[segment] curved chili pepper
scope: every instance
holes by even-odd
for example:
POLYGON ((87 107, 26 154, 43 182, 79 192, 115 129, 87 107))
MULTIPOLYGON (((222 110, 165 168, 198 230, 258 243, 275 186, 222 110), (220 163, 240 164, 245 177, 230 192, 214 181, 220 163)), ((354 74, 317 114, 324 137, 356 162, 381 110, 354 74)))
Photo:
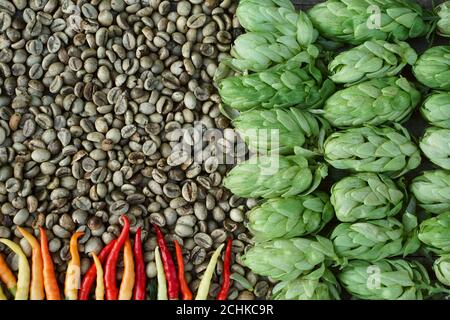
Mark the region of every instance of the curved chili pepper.
POLYGON ((43 262, 42 258, 41 249, 39 242, 33 235, 23 228, 17 227, 19 231, 28 242, 32 249, 32 262, 31 273, 30 296, 30 300, 44 300, 45 298, 44 288, 43 269, 43 262))
POLYGON ((216 267, 217 261, 224 246, 224 244, 221 244, 214 252, 206 269, 200 282, 199 286, 195 300, 207 300, 209 292, 211 281, 214 271, 216 267))
POLYGON ((176 254, 176 258, 178 267, 178 277, 180 285, 182 299, 185 300, 192 300, 193 296, 187 283, 184 272, 184 263, 183 259, 181 246, 179 245, 178 241, 175 240, 174 242, 176 254))
POLYGON ((162 260, 167 280, 168 294, 169 299, 174 300, 178 299, 179 291, 179 286, 176 271, 175 265, 172 258, 165 241, 162 233, 158 226, 153 225, 155 229, 157 237, 158 246, 160 247, 162 260))
POLYGON ((146 292, 146 282, 147 278, 146 276, 144 259, 143 254, 141 234, 142 229, 139 227, 136 232, 135 236, 134 247, 135 264, 136 278, 136 282, 134 290, 134 300, 145 300, 146 292))
POLYGON ((92 252, 92 256, 94 261, 94 265, 96 269, 96 285, 95 294, 96 300, 104 300, 104 284, 102 263, 95 253, 96 252, 92 252))
POLYGON ((155 249, 155 261, 157 272, 157 283, 158 281, 157 290, 157 300, 168 300, 167 291, 167 281, 162 260, 159 249, 158 245, 155 249))
POLYGON ((41 251, 43 262, 43 271, 44 287, 47 300, 61 300, 61 295, 60 290, 58 286, 57 280, 51 255, 48 246, 48 241, 46 233, 44 229, 40 226, 40 241, 41 251))
POLYGON ((133 293, 133 289, 135 281, 135 274, 134 265, 133 252, 131 242, 129 238, 125 241, 123 258, 124 260, 124 270, 120 287, 119 291, 118 300, 131 300, 133 293))
POLYGON ((113 247, 111 252, 107 258, 105 264, 105 276, 106 300, 117 300, 119 291, 116 284, 116 271, 119 254, 127 239, 129 234, 129 230, 130 226, 128 218, 124 214, 122 217, 124 224, 122 231, 119 237, 113 247))
MULTIPOLYGON (((79 300, 88 300, 92 287, 96 279, 97 270, 94 262, 85 274, 82 281, 79 296, 79 300)), ((103 264, 108 256, 117 240, 114 239, 108 243, 99 253, 98 258, 102 264, 103 264)))
POLYGON ((17 282, 16 278, 15 278, 14 274, 8 266, 2 255, 0 255, 0 280, 2 280, 5 284, 10 293, 14 296, 16 294, 17 282))
POLYGON ((4 293, 1 286, 0 287, 0 300, 7 300, 7 298, 4 293))
POLYGON ((78 296, 78 290, 80 286, 81 269, 79 252, 78 251, 78 239, 85 234, 82 232, 75 232, 72 236, 70 240, 70 249, 71 259, 68 264, 67 269, 65 281, 64 293, 67 300, 77 300, 78 296))
POLYGON ((28 261, 26 256, 19 245, 12 241, 7 239, 0 239, 0 242, 4 244, 10 248, 19 258, 19 270, 18 274, 17 287, 15 296, 15 300, 26 300, 28 299, 30 280, 30 269, 28 261))
POLYGON ((221 289, 216 299, 219 300, 227 300, 230 287, 230 268, 231 262, 232 244, 232 240, 230 237, 227 242, 224 261, 222 278, 223 278, 221 289))

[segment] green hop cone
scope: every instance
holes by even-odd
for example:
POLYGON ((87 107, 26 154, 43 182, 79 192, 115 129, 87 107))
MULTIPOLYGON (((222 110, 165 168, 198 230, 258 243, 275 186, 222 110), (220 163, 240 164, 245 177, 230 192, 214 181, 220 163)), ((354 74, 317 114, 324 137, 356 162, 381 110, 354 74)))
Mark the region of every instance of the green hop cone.
POLYGON ((428 212, 438 214, 450 211, 450 172, 443 170, 434 170, 430 171, 426 171, 413 179, 410 185, 410 190, 417 200, 419 206, 428 212))
POLYGON ((317 192, 309 195, 303 196, 283 198, 275 198, 269 200, 258 207, 254 208, 248 213, 249 221, 247 226, 253 235, 253 240, 259 242, 281 238, 285 239, 317 233, 331 220, 334 215, 332 206, 326 193, 321 192, 317 192))
POLYGON ((309 194, 316 189, 322 180, 328 173, 326 165, 317 163, 312 157, 308 158, 299 154, 287 156, 256 156, 234 167, 228 174, 223 183, 226 188, 230 189, 232 193, 242 197, 261 197, 265 198, 284 197, 309 194))
MULTIPOLYGON (((279 14, 280 10, 284 12, 289 10, 284 8, 270 9, 278 14, 276 21, 272 22, 277 26, 275 32, 271 33, 263 31, 249 32, 238 37, 235 41, 231 51, 232 58, 230 64, 233 68, 242 71, 264 71, 275 64, 282 63, 290 59, 302 51, 306 51, 314 57, 319 56, 319 51, 317 47, 311 44, 316 40, 318 34, 306 14, 302 12, 298 13, 294 12, 286 12, 286 15, 279 14), (297 30, 302 32, 297 35, 297 30)), ((260 10, 270 10, 266 8, 260 8, 260 10)))
POLYGON ((400 255, 405 256, 417 251, 420 246, 420 243, 417 237, 417 217, 407 212, 403 217, 403 222, 391 217, 385 219, 362 222, 350 223, 341 223, 334 229, 331 236, 336 252, 339 256, 351 259, 358 259, 372 261, 377 261, 386 258, 400 255))
POLYGON ((446 253, 450 253, 450 212, 446 212, 438 215, 434 217, 427 219, 421 223, 418 236, 420 241, 427 245, 432 251, 439 254, 446 253))
POLYGON ((425 133, 420 142, 420 147, 424 154, 429 158, 431 162, 445 169, 450 170, 450 129, 439 128, 435 127, 430 127, 426 129, 425 133))
POLYGON ((335 277, 331 271, 323 265, 320 268, 306 275, 290 281, 283 281, 276 284, 272 291, 272 298, 275 300, 340 300, 340 287, 335 277))
POLYGON ((299 276, 307 274, 316 268, 320 267, 326 260, 333 260, 337 262, 338 258, 335 253, 331 241, 320 236, 316 236, 315 240, 304 238, 281 239, 260 243, 249 249, 241 259, 244 265, 251 269, 255 273, 263 276, 267 276, 275 280, 291 281, 299 277, 299 276))
POLYGON ((426 99, 422 105, 420 109, 422 116, 429 122, 434 126, 441 127, 441 128, 450 129, 450 92, 435 92, 426 99))
POLYGON ((320 33, 323 36, 336 41, 357 45, 362 43, 367 40, 377 39, 380 40, 404 40, 423 36, 428 32, 429 27, 425 22, 423 18, 423 11, 419 5, 406 0, 329 0, 318 4, 313 7, 307 12, 314 26, 320 33))
POLYGON ((413 68, 413 73, 419 82, 433 89, 446 90, 450 90, 450 46, 436 46, 428 49, 418 58, 413 68))
POLYGON ((437 33, 442 36, 446 37, 450 37, 450 1, 446 1, 438 6, 436 9, 437 15, 440 18, 437 22, 437 33))
POLYGON ((339 54, 332 60, 328 67, 330 79, 337 83, 342 83, 349 85, 361 82, 370 79, 394 76, 398 74, 407 64, 413 65, 417 59, 417 55, 414 49, 406 42, 391 43, 381 40, 371 40, 365 42, 361 45, 339 54))
POLYGON ((353 128, 336 132, 329 136, 324 143, 324 151, 325 159, 329 164, 338 169, 347 169, 360 172, 364 171, 368 172, 385 173, 391 176, 398 177, 411 170, 417 168, 421 161, 420 152, 416 145, 412 142, 407 130, 398 124, 394 124, 395 129, 387 126, 374 127, 368 126, 357 128, 353 128))
POLYGON ((232 122, 237 131, 247 143, 250 150, 257 152, 275 151, 284 154, 291 154, 296 146, 303 147, 313 150, 318 150, 325 136, 330 130, 329 124, 324 120, 306 111, 294 108, 288 109, 253 110, 242 113, 232 122))
POLYGON ((421 300, 427 297, 436 289, 431 286, 429 276, 424 266, 416 261, 409 262, 405 260, 381 260, 376 262, 372 262, 361 260, 353 260, 349 262, 347 266, 343 268, 342 272, 338 274, 338 278, 343 287, 353 296, 360 299, 371 300, 421 300))
POLYGON ((315 61, 307 52, 302 52, 285 63, 277 65, 262 72, 248 75, 230 77, 220 81, 218 85, 220 95, 224 103, 235 109, 242 111, 246 111, 257 107, 267 108, 274 108, 296 106, 304 108, 314 107, 319 105, 329 96, 334 92, 335 88, 334 83, 328 79, 325 80, 320 70, 314 65, 315 61))
POLYGON ((438 280, 443 284, 447 286, 450 286, 450 254, 445 254, 436 259, 433 265, 433 269, 438 280))
POLYGON ((391 122, 396 122, 401 123, 408 119, 411 114, 420 101, 421 94, 404 78, 389 77, 391 78, 373 79, 338 91, 328 98, 323 109, 323 115, 330 123, 334 127, 342 128, 366 125, 379 125, 391 122))
POLYGON ((394 181, 386 176, 373 173, 359 173, 344 178, 334 184, 331 189, 331 202, 335 208, 336 216, 341 222, 353 222, 359 220, 367 220, 380 219, 397 214, 403 207, 405 200, 405 195, 397 186, 394 181))

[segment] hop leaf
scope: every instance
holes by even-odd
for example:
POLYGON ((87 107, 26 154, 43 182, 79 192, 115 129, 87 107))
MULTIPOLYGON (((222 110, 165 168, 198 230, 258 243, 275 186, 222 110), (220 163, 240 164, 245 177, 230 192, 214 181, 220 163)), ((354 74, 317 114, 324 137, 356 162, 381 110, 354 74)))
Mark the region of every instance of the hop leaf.
POLYGON ((433 269, 435 273, 438 280, 443 284, 447 286, 450 286, 450 254, 445 254, 436 259, 433 265, 433 269))
POLYGON ((418 59, 413 68, 413 72, 418 81, 431 88, 443 90, 450 90, 450 46, 436 46, 428 49, 418 59))
POLYGON ((405 78, 392 78, 373 79, 336 92, 325 103, 323 113, 325 118, 329 121, 331 125, 340 128, 364 125, 379 125, 391 122, 396 122, 400 123, 408 119, 412 112, 419 102, 421 95, 405 78))
POLYGON ((437 15, 439 19, 437 23, 437 33, 442 36, 446 37, 450 37, 450 1, 446 1, 438 6, 436 9, 437 15))
POLYGON ((445 169, 450 170, 450 129, 446 129, 434 127, 430 127, 426 129, 425 133, 420 142, 420 147, 423 152, 430 160, 432 162, 441 167, 445 169))
POLYGON ((412 180, 410 187, 411 192, 413 193, 419 204, 422 208, 431 213, 438 214, 448 211, 450 212, 450 172, 443 170, 436 170, 432 171, 426 171, 412 180))
POLYGON ((446 212, 433 217, 426 220, 421 223, 418 236, 420 241, 427 245, 433 251, 439 254, 446 253, 450 252, 450 212, 446 212))
POLYGON ((417 167, 420 163, 420 153, 418 147, 412 142, 407 130, 398 124, 394 124, 395 129, 387 126, 375 127, 366 126, 359 128, 352 128, 334 133, 328 137, 324 144, 324 151, 325 159, 329 164, 338 169, 349 169, 355 171, 361 171, 381 173, 385 173, 397 177, 417 167))
POLYGON ((435 92, 426 99, 421 107, 420 111, 424 118, 428 121, 434 126, 441 127, 441 128, 450 129, 450 92, 435 92))

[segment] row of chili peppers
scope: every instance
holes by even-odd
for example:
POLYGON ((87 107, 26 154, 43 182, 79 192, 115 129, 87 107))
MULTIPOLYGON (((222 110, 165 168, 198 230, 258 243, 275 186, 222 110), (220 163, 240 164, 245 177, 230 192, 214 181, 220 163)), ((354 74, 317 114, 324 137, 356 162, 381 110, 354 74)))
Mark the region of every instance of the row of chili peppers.
MULTIPOLYGON (((124 214, 121 218, 123 222, 123 228, 118 238, 112 241, 102 249, 98 256, 92 252, 93 262, 84 276, 80 286, 81 272, 81 267, 78 249, 78 239, 84 234, 78 231, 72 235, 69 247, 71 258, 68 264, 64 286, 64 297, 68 300, 88 300, 95 281, 95 300, 145 300, 146 294, 147 279, 142 247, 141 228, 137 229, 133 248, 129 236, 130 225, 128 219, 124 214), (117 264, 123 248, 124 269, 120 286, 117 289, 116 276, 117 264)), ((0 277, 11 294, 17 300, 45 300, 61 300, 62 296, 59 289, 52 259, 48 246, 48 239, 44 229, 40 227, 40 243, 33 235, 23 228, 18 227, 19 231, 30 244, 32 251, 32 261, 31 270, 26 256, 19 245, 9 239, 0 239, 0 242, 10 248, 19 257, 19 265, 17 279, 0 254, 0 277)), ((155 250, 155 259, 157 270, 158 291, 157 296, 158 300, 178 299, 181 291, 181 300, 192 300, 193 296, 185 277, 182 249, 178 242, 174 241, 177 265, 176 267, 159 226, 154 225, 158 245, 155 250)), ((208 296, 211 280, 224 244, 222 244, 214 252, 201 280, 195 300, 206 300, 208 296)), ((230 273, 232 241, 229 237, 226 247, 223 269, 221 289, 217 296, 216 300, 226 300, 230 289, 230 273)), ((0 300, 7 299, 0 286, 0 300)))

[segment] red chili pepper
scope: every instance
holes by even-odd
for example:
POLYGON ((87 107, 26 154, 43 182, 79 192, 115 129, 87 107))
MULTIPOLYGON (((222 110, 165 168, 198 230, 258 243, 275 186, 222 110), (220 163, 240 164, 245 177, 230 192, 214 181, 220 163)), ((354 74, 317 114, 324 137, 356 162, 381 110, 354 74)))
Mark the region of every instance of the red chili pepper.
POLYGON ((161 255, 162 259, 167 282, 168 290, 168 298, 171 300, 177 300, 179 293, 179 287, 177 275, 175 265, 172 258, 170 251, 168 249, 162 233, 158 226, 153 225, 155 229, 157 237, 158 245, 161 251, 161 255))
POLYGON ((232 244, 232 240, 230 237, 227 242, 227 246, 226 248, 224 262, 222 278, 223 277, 222 287, 216 299, 219 300, 227 300, 230 287, 230 268, 231 262, 232 244))
POLYGON ((136 232, 135 236, 134 249, 135 263, 135 267, 136 281, 134 291, 134 300, 145 300, 146 292, 146 282, 147 278, 146 276, 142 245, 141 234, 141 227, 139 227, 136 232))
POLYGON ((106 296, 106 300, 117 300, 119 291, 117 287, 116 280, 116 271, 119 254, 124 245, 127 238, 128 238, 130 225, 127 217, 124 215, 120 218, 122 218, 124 222, 124 226, 120 235, 113 247, 111 252, 106 260, 105 267, 105 282, 106 296))
MULTIPOLYGON (((96 280, 96 273, 97 275, 96 267, 93 262, 90 267, 84 276, 81 285, 79 296, 79 300, 88 300, 91 290, 93 285, 96 280)), ((107 244, 101 251, 98 256, 98 258, 102 264, 103 264, 109 254, 113 248, 116 241, 116 238, 107 244)))
POLYGON ((178 267, 178 277, 180 285, 181 293, 183 301, 184 300, 192 300, 193 296, 187 283, 184 272, 184 263, 183 259, 181 246, 179 244, 175 239, 174 243, 176 252, 176 256, 178 267))

